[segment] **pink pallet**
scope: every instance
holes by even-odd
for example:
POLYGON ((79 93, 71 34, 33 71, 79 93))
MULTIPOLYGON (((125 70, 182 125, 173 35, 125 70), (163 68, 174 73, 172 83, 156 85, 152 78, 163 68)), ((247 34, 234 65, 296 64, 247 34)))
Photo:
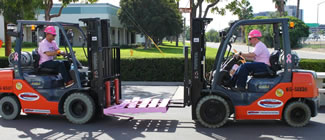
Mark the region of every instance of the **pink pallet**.
POLYGON ((135 97, 131 100, 124 100, 120 103, 122 104, 112 106, 105 109, 104 110, 104 114, 106 115, 110 115, 118 113, 148 113, 159 112, 163 113, 167 112, 168 108, 168 105, 170 101, 170 99, 148 99, 150 98, 144 99, 140 99, 139 97, 135 97))

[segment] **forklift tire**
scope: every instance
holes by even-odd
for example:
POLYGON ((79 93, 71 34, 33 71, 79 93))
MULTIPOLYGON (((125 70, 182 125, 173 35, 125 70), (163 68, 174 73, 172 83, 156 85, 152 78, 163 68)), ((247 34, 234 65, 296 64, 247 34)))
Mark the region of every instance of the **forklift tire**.
POLYGON ((81 93, 74 93, 70 95, 69 95, 65 101, 64 104, 64 110, 66 118, 71 122, 75 124, 82 124, 86 123, 90 120, 91 120, 95 112, 95 105, 94 101, 89 95, 81 93))
POLYGON ((228 104, 225 99, 219 96, 213 95, 208 95, 199 100, 199 101, 196 108, 196 112, 197 120, 204 126, 210 128, 217 128, 223 126, 227 121, 230 114, 230 109, 228 104))
POLYGON ((302 127, 308 124, 311 117, 311 111, 307 104, 303 103, 304 102, 294 101, 296 102, 291 102, 284 110, 284 121, 289 125, 293 127, 302 127))
POLYGON ((12 120, 16 119, 19 114, 20 116, 21 108, 20 104, 18 100, 12 96, 5 96, 7 97, 3 97, 0 101, 0 114, 3 119, 8 120, 12 120))

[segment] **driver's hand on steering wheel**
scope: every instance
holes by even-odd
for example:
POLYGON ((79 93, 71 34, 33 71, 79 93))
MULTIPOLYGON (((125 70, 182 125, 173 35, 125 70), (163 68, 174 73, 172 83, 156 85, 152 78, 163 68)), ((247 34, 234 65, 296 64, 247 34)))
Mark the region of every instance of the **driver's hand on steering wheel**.
POLYGON ((66 52, 59 50, 57 50, 57 55, 67 56, 66 55, 68 54, 66 52))

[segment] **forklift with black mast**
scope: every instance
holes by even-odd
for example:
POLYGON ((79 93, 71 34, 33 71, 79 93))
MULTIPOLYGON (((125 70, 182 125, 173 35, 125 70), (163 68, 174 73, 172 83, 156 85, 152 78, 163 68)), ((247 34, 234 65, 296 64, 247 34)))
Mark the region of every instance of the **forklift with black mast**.
POLYGON ((86 35, 78 24, 59 22, 35 21, 18 21, 17 31, 11 31, 10 34, 16 38, 15 53, 8 59, 12 67, 0 69, 0 114, 3 119, 10 120, 17 118, 22 110, 25 114, 40 114, 63 115, 71 122, 77 124, 83 124, 88 122, 95 116, 96 112, 103 115, 114 116, 124 116, 120 114, 166 112, 171 107, 180 107, 191 106, 192 119, 206 127, 213 128, 222 127, 231 117, 235 120, 283 120, 293 127, 301 127, 307 125, 311 117, 317 116, 317 107, 319 106, 318 91, 314 80, 316 76, 314 71, 297 69, 298 57, 291 50, 289 38, 289 20, 284 18, 279 19, 245 20, 236 21, 228 30, 222 34, 223 38, 217 52, 214 64, 211 71, 211 76, 207 77, 206 62, 205 27, 213 19, 193 19, 191 55, 190 61, 188 55, 188 47, 184 48, 185 61, 184 72, 184 94, 183 101, 179 102, 169 99, 141 99, 137 97, 121 100, 120 48, 111 46, 109 34, 110 30, 109 20, 95 18, 79 19, 86 24, 86 35), (233 36, 235 29, 242 25, 264 25, 269 23, 273 28, 273 43, 275 50, 270 57, 270 71, 263 73, 253 73, 251 78, 248 82, 248 88, 244 91, 236 91, 229 87, 229 72, 233 64, 244 63, 243 58, 232 57, 231 53, 232 47, 230 40, 233 36), (67 43, 66 51, 68 55, 67 59, 72 65, 70 72, 76 83, 68 88, 63 87, 62 77, 38 66, 39 55, 36 50, 32 53, 22 52, 23 30, 23 25, 49 26, 49 25, 58 27, 67 43), (64 26, 73 26, 81 32, 87 43, 87 48, 84 52, 88 60, 88 67, 79 65, 71 45, 68 40, 64 26))

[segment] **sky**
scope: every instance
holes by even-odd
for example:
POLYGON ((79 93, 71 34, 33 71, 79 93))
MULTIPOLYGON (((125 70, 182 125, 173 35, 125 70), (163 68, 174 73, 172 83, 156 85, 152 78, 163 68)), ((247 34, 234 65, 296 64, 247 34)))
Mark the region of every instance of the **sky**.
MULTIPOLYGON (((318 19, 320 24, 325 24, 325 4, 325 0, 300 0, 300 9, 304 9, 304 16, 303 18, 305 23, 317 23, 317 5, 322 2, 324 2, 324 3, 320 4, 319 7, 319 15, 318 19)), ((227 11, 225 16, 217 15, 218 14, 209 13, 207 17, 209 18, 213 18, 213 20, 207 27, 209 31, 209 29, 213 29, 220 30, 227 27, 229 22, 230 21, 235 20, 238 18, 229 12, 228 13, 227 11)), ((276 11, 276 9, 272 0, 249 0, 253 8, 253 12, 256 13, 264 11, 276 11)), ((100 0, 97 2, 102 3, 109 3, 116 6, 119 6, 119 1, 121 0, 100 0)), ((189 7, 189 0, 180 0, 180 7, 189 7)), ((287 5, 297 5, 297 0, 287 0, 287 5)), ((220 4, 217 5, 223 6, 228 2, 231 0, 221 0, 220 4)), ((186 19, 187 23, 185 24, 189 25, 189 14, 183 14, 183 15, 186 19)), ((59 0, 55 0, 53 1, 57 1, 59 0)))

